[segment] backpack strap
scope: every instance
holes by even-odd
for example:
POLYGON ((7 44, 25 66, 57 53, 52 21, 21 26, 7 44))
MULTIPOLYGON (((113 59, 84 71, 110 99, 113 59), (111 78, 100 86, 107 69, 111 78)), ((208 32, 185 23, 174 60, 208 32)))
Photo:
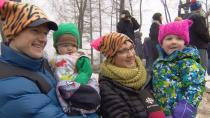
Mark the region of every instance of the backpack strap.
MULTIPOLYGON (((19 67, 11 65, 12 64, 5 63, 1 61, 0 62, 0 79, 4 79, 8 77, 19 76, 25 77, 25 78, 34 82, 39 88, 42 93, 47 94, 51 89, 51 87, 49 83, 40 75, 32 71, 19 67)), ((46 67, 45 68, 48 70, 46 67)))

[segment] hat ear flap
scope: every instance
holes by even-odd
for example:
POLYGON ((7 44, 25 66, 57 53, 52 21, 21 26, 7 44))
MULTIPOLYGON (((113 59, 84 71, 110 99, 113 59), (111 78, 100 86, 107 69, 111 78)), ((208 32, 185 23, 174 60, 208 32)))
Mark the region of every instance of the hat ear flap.
POLYGON ((92 41, 90 45, 92 46, 90 47, 92 47, 98 51, 100 51, 100 46, 103 40, 103 37, 100 37, 92 41))
POLYGON ((187 20, 189 28, 193 23, 193 21, 189 20, 187 20))

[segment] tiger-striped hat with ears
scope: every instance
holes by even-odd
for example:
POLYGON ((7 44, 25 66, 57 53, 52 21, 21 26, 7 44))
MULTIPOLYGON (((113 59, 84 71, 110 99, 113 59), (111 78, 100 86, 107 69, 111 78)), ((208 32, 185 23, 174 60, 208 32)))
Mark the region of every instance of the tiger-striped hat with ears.
POLYGON ((113 32, 97 39, 92 41, 91 43, 91 47, 92 47, 97 50, 101 52, 102 54, 108 58, 112 58, 117 52, 122 45, 127 41, 130 41, 133 45, 133 41, 127 36, 121 33, 113 32))
POLYGON ((2 26, 2 30, 5 37, 4 41, 8 42, 10 40, 16 35, 18 34, 27 27, 35 27, 45 23, 47 23, 49 30, 57 30, 57 24, 49 20, 42 10, 38 7, 34 5, 30 5, 25 3, 20 3, 12 1, 2 0, 1 0, 0 5, 0 17, 3 22, 2 26))

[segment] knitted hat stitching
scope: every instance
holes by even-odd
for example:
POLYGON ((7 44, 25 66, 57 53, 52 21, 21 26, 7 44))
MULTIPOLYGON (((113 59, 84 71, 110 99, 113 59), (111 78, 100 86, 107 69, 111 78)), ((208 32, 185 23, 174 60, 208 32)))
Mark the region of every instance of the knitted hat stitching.
POLYGON ((121 33, 113 32, 109 34, 104 36, 92 41, 91 44, 91 46, 97 50, 98 50, 108 58, 110 58, 114 56, 120 47, 121 46, 127 41, 130 41, 132 43, 134 42, 127 36, 121 33))
POLYGON ((77 40, 77 46, 81 45, 80 44, 80 36, 79 31, 76 25, 72 23, 62 23, 58 26, 58 30, 53 33, 53 39, 54 43, 53 41, 53 46, 56 48, 58 41, 61 36, 65 34, 70 34, 76 38, 77 40))

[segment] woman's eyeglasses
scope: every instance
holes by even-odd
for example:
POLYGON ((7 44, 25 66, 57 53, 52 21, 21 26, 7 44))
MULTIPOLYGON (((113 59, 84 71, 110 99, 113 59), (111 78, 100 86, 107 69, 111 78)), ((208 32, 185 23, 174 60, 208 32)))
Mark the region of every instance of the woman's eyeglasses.
POLYGON ((135 46, 131 46, 128 48, 126 48, 118 50, 117 53, 122 54, 128 54, 130 52, 128 51, 134 52, 135 50, 135 46))

